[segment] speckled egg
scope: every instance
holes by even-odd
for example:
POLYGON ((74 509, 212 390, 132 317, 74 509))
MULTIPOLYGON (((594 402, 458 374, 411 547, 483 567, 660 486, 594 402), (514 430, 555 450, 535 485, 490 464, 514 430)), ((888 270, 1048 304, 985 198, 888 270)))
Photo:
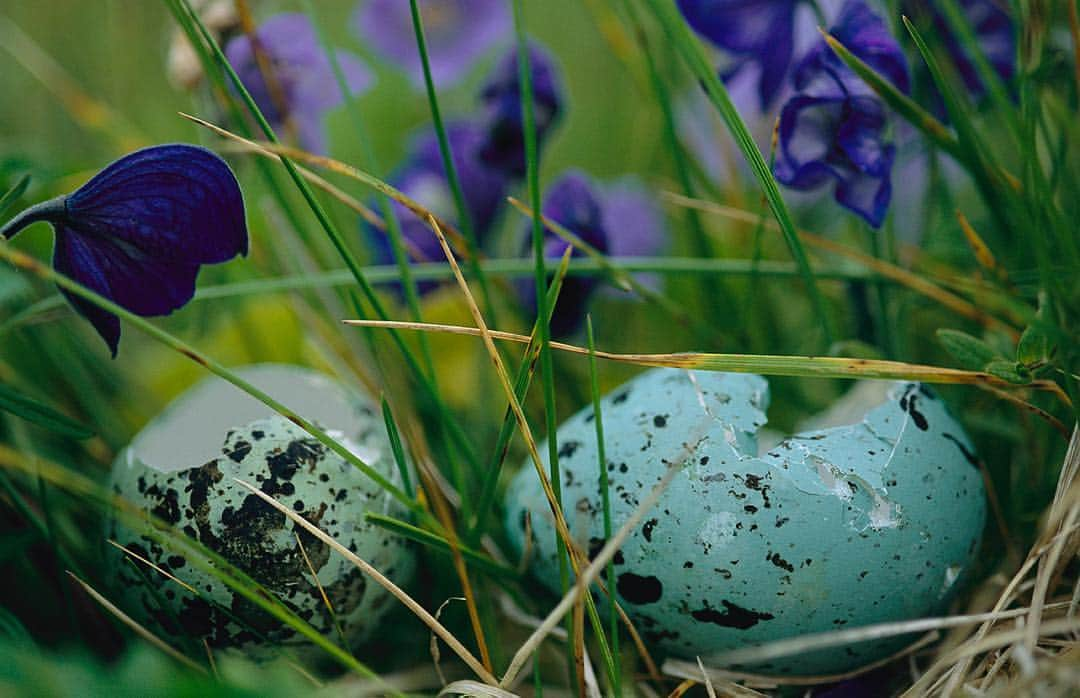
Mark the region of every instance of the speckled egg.
MULTIPOLYGON (((910 383, 887 384, 883 401, 848 424, 799 433, 759 452, 758 429, 764 425, 769 396, 767 383, 761 376, 654 368, 602 399, 613 530, 617 530, 671 467, 681 470, 614 557, 614 585, 620 602, 647 640, 670 654, 706 661, 730 650, 805 634, 925 616, 940 611, 976 553, 985 518, 984 488, 970 441, 939 399, 927 387, 910 383)), ((604 544, 593 409, 590 405, 558 428, 563 508, 574 540, 591 558, 604 544)), ((518 551, 529 550, 531 571, 554 591, 559 576, 551 514, 532 466, 527 464, 511 483, 507 501, 507 528, 518 551), (525 545, 526 530, 533 532, 530 546, 525 545)), ((819 674, 846 671, 885 656, 911 637, 812 652, 743 668, 775 674, 819 674)))
MULTIPOLYGON (((413 550, 401 539, 365 521, 365 511, 401 515, 394 500, 350 464, 300 428, 222 380, 213 377, 192 388, 143 429, 113 465, 113 491, 164 520, 242 569, 327 637, 338 642, 337 623, 350 643, 367 637, 393 601, 387 592, 327 545, 235 482, 236 477, 255 485, 319 527, 402 586, 410 579, 414 568, 413 550), (330 612, 312 576, 312 567, 334 610, 330 612)), ((111 545, 107 553, 113 584, 129 612, 168 638, 205 638, 211 647, 238 649, 259 660, 274 655, 278 646, 304 654, 315 648, 308 641, 218 580, 138 531, 113 518, 107 522, 107 536, 198 590, 197 596, 141 563, 131 564, 111 545)), ((373 468, 395 482, 398 476, 380 414, 369 399, 312 370, 291 365, 263 364, 238 370, 239 375, 322 427, 373 468)))

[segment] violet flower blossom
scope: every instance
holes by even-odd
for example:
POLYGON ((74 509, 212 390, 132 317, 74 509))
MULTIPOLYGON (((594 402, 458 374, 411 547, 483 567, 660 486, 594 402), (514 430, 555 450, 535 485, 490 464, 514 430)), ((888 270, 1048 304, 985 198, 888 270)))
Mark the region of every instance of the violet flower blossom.
MULTIPOLYGON (((779 144, 774 172, 779 182, 798 190, 815 189, 835 180, 835 199, 877 228, 883 222, 891 194, 890 172, 895 155, 895 146, 886 140, 887 115, 885 104, 822 42, 801 60, 794 73, 795 94, 783 107, 779 128, 779 144)), ((883 21, 860 0, 850 0, 844 5, 837 23, 829 32, 854 54, 889 79, 903 92, 910 90, 907 66, 902 52, 883 21)))
MULTIPOLYGON (((479 150, 484 138, 484 130, 470 122, 459 121, 447 123, 447 136, 466 206, 479 243, 483 244, 501 209, 507 184, 503 175, 487 167, 479 158, 479 150)), ((460 227, 453 195, 443 165, 436 135, 430 131, 413 138, 406 163, 389 179, 392 185, 442 219, 460 227)), ((444 254, 434 234, 423 220, 397 202, 391 203, 399 223, 409 257, 414 262, 444 262, 444 254)), ((363 227, 372 247, 374 261, 380 263, 394 262, 388 234, 365 223, 363 227)), ((423 283, 418 286, 422 292, 437 287, 435 283, 423 283)))
MULTIPOLYGON (((636 182, 622 181, 606 186, 597 185, 581 172, 571 170, 550 186, 542 206, 543 215, 568 229, 599 252, 614 257, 646 256, 657 253, 665 244, 666 236, 657 206, 636 182)), ((565 278, 551 318, 551 331, 554 336, 567 336, 581 327, 588 302, 600 284, 597 276, 570 275, 565 278)), ((553 262, 560 259, 571 244, 545 226, 544 237, 544 257, 553 262)), ((516 284, 523 303, 534 312, 536 308, 535 284, 530 280, 522 279, 516 284)), ((527 253, 532 250, 531 224, 524 229, 522 248, 527 253)), ((581 257, 586 254, 576 247, 571 256, 581 257)), ((645 283, 656 284, 655 280, 645 279, 645 283)))
MULTIPOLYGON (((423 24, 433 82, 440 88, 448 87, 460 81, 483 55, 511 34, 512 24, 506 0, 420 0, 418 4, 423 24)), ((425 83, 422 64, 417 46, 409 0, 367 0, 354 14, 353 24, 358 35, 375 53, 404 69, 416 87, 423 90, 425 83)))
POLYGON ((759 68, 758 94, 762 111, 766 110, 774 101, 782 87, 795 52, 795 16, 801 0, 678 0, 678 7, 690 26, 714 44, 732 54, 735 60, 732 66, 722 73, 725 81, 751 63, 759 68))
MULTIPOLYGON (((251 37, 244 35, 233 37, 224 48, 226 56, 263 114, 276 130, 290 123, 294 124, 299 145, 310 152, 325 153, 327 143, 322 121, 326 112, 342 104, 344 99, 332 67, 309 19, 300 13, 284 13, 272 17, 259 26, 253 37, 270 63, 271 81, 267 83, 257 61, 251 37)), ((368 68, 353 54, 338 50, 336 55, 350 93, 359 94, 371 85, 372 79, 368 68)))
MULTIPOLYGON (((139 316, 166 315, 186 304, 193 296, 200 265, 219 263, 248 252, 248 240, 242 194, 234 174, 221 158, 200 146, 175 144, 144 148, 115 161, 74 192, 30 207, 0 228, 3 238, 10 238, 35 221, 48 221, 55 229, 54 269, 139 316)), ((80 297, 60 289, 77 312, 91 322, 115 358, 121 331, 119 317, 80 297)))
MULTIPOLYGON (((480 155, 484 162, 512 177, 519 178, 525 174, 526 164, 517 49, 515 47, 504 56, 486 82, 480 96, 483 106, 487 134, 485 143, 481 146, 480 155)), ((562 91, 553 60, 538 44, 530 43, 528 51, 532 85, 535 123, 538 147, 542 144, 561 111, 562 91)))

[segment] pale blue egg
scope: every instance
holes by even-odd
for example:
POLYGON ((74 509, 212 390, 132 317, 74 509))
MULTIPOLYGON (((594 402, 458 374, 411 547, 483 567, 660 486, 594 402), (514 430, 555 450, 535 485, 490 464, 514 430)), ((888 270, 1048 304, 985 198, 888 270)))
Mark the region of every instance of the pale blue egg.
MULTIPOLYGON (((671 466, 681 470, 615 557, 615 586, 619 601, 648 642, 673 655, 709 660, 727 651, 795 636, 931 615, 942 611, 976 554, 985 518, 984 488, 971 443, 939 398, 919 383, 889 383, 886 398, 856 423, 799 433, 758 454, 758 431, 765 423, 769 384, 760 376, 654 368, 604 397, 602 404, 613 527, 617 530, 671 466)), ((604 544, 593 409, 590 405, 558 428, 563 510, 577 545, 592 557, 604 544)), ((527 466, 513 480, 507 496, 507 527, 519 552, 529 547, 532 573, 555 592, 559 578, 552 516, 532 466, 527 466), (530 514, 533 541, 524 546, 525 514, 530 514)), ((765 673, 810 674, 841 672, 879 659, 912 639, 904 638, 822 650, 748 667, 765 673)))

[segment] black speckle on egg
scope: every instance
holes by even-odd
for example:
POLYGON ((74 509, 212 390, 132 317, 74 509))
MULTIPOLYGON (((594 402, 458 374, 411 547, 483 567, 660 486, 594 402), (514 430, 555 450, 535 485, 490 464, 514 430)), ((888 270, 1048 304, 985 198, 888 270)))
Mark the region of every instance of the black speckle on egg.
POLYGON ((720 611, 712 607, 707 602, 703 602, 703 608, 691 612, 691 616, 697 621, 712 623, 724 627, 729 627, 742 630, 748 629, 760 622, 774 619, 774 615, 769 613, 755 611, 743 608, 725 599, 720 602, 725 607, 725 611, 720 611))
POLYGON ((620 595, 629 602, 638 605, 653 603, 659 600, 663 593, 662 583, 655 576, 641 576, 628 571, 619 575, 617 579, 617 590, 620 595))
POLYGON ((786 560, 778 553, 770 552, 765 558, 775 566, 790 572, 794 572, 794 566, 786 560))
POLYGON ((570 440, 559 446, 558 453, 558 459, 567 459, 573 456, 574 454, 582 444, 580 441, 570 440))
POLYGON ((653 423, 655 427, 660 428, 666 427, 667 423, 667 419, 668 415, 655 415, 653 419, 653 423))
POLYGON ((239 463, 252 451, 252 444, 241 439, 235 442, 231 449, 227 447, 223 449, 223 453, 234 462, 239 463))
POLYGON ((652 518, 647 521, 643 526, 642 533, 646 541, 651 542, 652 540, 652 534, 655 527, 658 523, 658 519, 652 518))

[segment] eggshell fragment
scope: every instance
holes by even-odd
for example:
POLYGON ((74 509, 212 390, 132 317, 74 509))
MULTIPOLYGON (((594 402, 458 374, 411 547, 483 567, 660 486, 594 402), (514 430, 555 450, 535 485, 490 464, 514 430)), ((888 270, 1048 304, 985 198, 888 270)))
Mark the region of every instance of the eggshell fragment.
MULTIPOLYGON (((179 398, 139 434, 117 459, 112 472, 112 490, 236 565, 332 641, 339 642, 339 630, 351 643, 369 636, 390 604, 389 594, 341 556, 284 515, 238 484, 234 477, 249 482, 316 525, 402 586, 410 579, 414 566, 413 552, 404 540, 364 520, 365 511, 400 515, 399 506, 369 478, 302 429, 220 379, 212 377, 179 398)), ((131 613, 169 638, 176 637, 205 638, 213 648, 240 648, 255 658, 271 657, 279 646, 305 653, 315 648, 310 641, 213 576, 146 535, 146 529, 133 530, 115 516, 106 523, 109 537, 195 589, 196 594, 139 562, 133 565, 110 545, 109 560, 114 584, 131 613)), ((394 482, 398 477, 382 421, 372 401, 313 371, 295 366, 265 364, 238 370, 242 377, 318 424, 373 468, 394 482)))

